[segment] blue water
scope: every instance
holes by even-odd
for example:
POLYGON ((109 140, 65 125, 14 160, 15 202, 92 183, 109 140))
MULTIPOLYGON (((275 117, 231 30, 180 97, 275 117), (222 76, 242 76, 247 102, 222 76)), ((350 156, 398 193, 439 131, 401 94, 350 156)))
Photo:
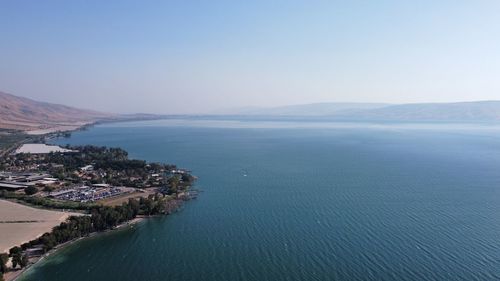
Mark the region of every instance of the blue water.
POLYGON ((500 128, 495 126, 456 125, 360 124, 240 122, 181 120, 103 124, 84 132, 77 132, 69 139, 56 140, 60 143, 118 146, 128 150, 133 158, 174 163, 181 167, 191 169, 199 178, 197 188, 203 190, 198 199, 188 202, 180 212, 167 217, 147 220, 133 228, 109 233, 73 244, 38 264, 26 274, 23 280, 134 280, 256 280, 500 280, 500 128))

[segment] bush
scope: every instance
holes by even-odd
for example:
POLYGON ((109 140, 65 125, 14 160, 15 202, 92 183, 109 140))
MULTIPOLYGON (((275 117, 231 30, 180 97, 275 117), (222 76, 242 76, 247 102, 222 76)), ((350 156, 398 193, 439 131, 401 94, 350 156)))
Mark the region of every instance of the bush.
POLYGON ((55 188, 51 186, 45 186, 43 190, 46 192, 51 192, 55 190, 55 188))
POLYGON ((29 186, 25 188, 24 191, 26 195, 32 195, 37 193, 38 191, 39 190, 35 187, 33 186, 29 186))

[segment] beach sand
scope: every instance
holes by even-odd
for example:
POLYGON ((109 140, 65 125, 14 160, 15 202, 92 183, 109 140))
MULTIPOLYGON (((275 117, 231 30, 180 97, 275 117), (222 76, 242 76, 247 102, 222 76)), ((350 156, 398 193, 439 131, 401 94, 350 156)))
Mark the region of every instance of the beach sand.
POLYGON ((54 226, 58 225, 72 215, 80 215, 82 214, 47 210, 34 208, 4 200, 0 200, 0 253, 7 252, 12 247, 17 246, 34 239, 50 231, 54 226))
POLYGON ((37 129, 28 130, 25 132, 29 135, 41 135, 58 132, 72 131, 77 130, 82 127, 86 125, 92 124, 94 122, 76 122, 76 123, 64 125, 55 125, 49 128, 37 129))

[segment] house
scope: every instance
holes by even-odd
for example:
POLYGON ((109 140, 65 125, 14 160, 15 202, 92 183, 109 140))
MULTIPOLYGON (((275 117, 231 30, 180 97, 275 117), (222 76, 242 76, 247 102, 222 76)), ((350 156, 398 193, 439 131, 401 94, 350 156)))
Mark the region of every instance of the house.
POLYGON ((92 184, 92 187, 97 188, 108 188, 111 186, 108 184, 100 183, 102 184, 92 184))
POLYGON ((87 165, 85 166, 80 168, 80 170, 84 172, 93 171, 94 168, 93 165, 87 165))

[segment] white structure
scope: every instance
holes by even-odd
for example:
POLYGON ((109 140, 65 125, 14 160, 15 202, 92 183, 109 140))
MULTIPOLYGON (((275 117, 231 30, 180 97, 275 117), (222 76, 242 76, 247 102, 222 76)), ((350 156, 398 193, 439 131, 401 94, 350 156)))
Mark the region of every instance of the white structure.
POLYGON ((85 166, 80 168, 80 170, 85 172, 90 171, 92 171, 94 167, 92 166, 94 165, 87 165, 85 166))
POLYGON ((45 154, 53 152, 59 152, 64 153, 71 152, 75 152, 77 151, 62 148, 58 146, 54 145, 38 144, 23 144, 21 147, 16 150, 16 154, 24 153, 39 154, 45 154))

